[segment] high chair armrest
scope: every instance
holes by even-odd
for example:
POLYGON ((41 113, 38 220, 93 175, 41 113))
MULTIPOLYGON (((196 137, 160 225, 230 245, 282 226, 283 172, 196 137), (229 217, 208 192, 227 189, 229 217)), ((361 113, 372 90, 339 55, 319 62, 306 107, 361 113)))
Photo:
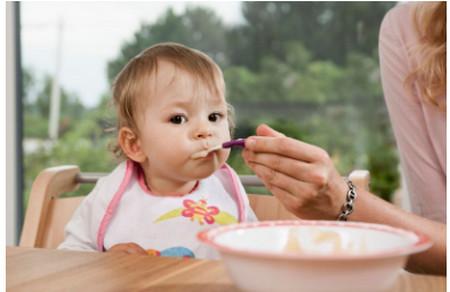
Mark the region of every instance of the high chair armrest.
POLYGON ((64 165, 66 166, 51 167, 43 170, 34 181, 32 186, 29 198, 28 206, 25 217, 19 246, 34 247, 38 245, 44 233, 49 207, 53 199, 58 197, 63 193, 73 191, 77 189, 79 185, 76 180, 76 178, 80 171, 79 167, 74 165, 64 165))

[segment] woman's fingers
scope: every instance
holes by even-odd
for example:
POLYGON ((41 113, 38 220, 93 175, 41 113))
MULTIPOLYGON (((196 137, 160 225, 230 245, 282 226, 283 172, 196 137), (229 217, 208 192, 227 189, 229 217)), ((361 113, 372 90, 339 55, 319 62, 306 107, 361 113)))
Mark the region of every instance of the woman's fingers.
POLYGON ((273 194, 278 197, 285 207, 299 217, 311 219, 315 218, 332 219, 336 218, 345 199, 346 185, 335 168, 333 163, 327 152, 319 147, 287 137, 265 125, 260 125, 257 129, 257 136, 247 137, 245 144, 245 148, 242 155, 246 163, 264 183, 273 194))
POLYGON ((322 161, 330 158, 328 154, 321 148, 308 144, 301 141, 286 137, 278 137, 256 136, 247 137, 245 144, 245 148, 251 151, 259 153, 272 153, 298 160, 309 162, 322 161))
POLYGON ((258 126, 256 130, 256 134, 259 136, 280 137, 285 137, 285 135, 271 128, 267 125, 266 124, 262 124, 258 126))
MULTIPOLYGON (((262 179, 267 189, 280 200, 287 209, 297 216, 304 219, 335 219, 338 215, 344 199, 339 196, 331 196, 323 191, 327 188, 321 184, 315 184, 302 181, 283 174, 263 165, 253 163, 249 163, 249 165, 258 177, 262 179)), ((344 196, 346 192, 341 192, 344 196)))
POLYGON ((256 132, 257 136, 252 136, 247 138, 245 144, 245 148, 254 152, 261 152, 278 154, 284 156, 290 157, 297 160, 301 160, 309 162, 313 162, 319 160, 324 160, 329 159, 328 153, 319 147, 294 139, 287 137, 283 134, 271 128, 268 125, 262 124, 257 127, 256 132))
POLYGON ((245 149, 242 153, 243 158, 247 162, 260 164, 272 169, 275 171, 283 173, 293 178, 307 182, 318 184, 322 184, 326 182, 327 178, 327 173, 325 168, 320 164, 316 164, 308 163, 293 159, 289 157, 281 156, 276 154, 264 153, 256 153, 245 149))
POLYGON ((301 219, 308 219, 306 218, 305 218, 302 212, 299 212, 299 206, 301 206, 301 199, 295 196, 283 189, 279 188, 275 186, 272 186, 270 190, 272 194, 273 195, 279 200, 281 201, 283 206, 290 212, 296 216, 301 219))
POLYGON ((286 209, 301 219, 318 219, 333 220, 337 218, 339 211, 332 208, 328 208, 328 205, 323 204, 319 205, 312 203, 307 198, 299 197, 295 197, 290 193, 283 189, 273 186, 271 189, 272 194, 280 200, 286 209))
POLYGON ((271 174, 271 170, 261 165, 250 163, 246 161, 247 165, 254 171, 257 176, 261 178, 264 185, 272 194, 277 197, 288 210, 297 216, 300 216, 296 212, 296 208, 298 205, 298 200, 299 198, 285 190, 271 183, 276 183, 271 174), (265 179, 268 177, 272 177, 272 179, 265 179))
POLYGON ((264 182, 267 188, 271 191, 275 187, 282 189, 289 193, 294 197, 300 198, 305 197, 309 197, 313 194, 316 193, 314 185, 302 181, 291 177, 280 172, 274 170, 266 166, 259 164, 250 163, 250 166, 258 177, 260 177, 264 182))

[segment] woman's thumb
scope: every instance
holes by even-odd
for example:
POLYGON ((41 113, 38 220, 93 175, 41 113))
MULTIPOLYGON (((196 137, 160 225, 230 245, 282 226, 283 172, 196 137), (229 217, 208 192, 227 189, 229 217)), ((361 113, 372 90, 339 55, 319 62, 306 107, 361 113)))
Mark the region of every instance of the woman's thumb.
POLYGON ((267 125, 266 124, 262 124, 258 126, 256 130, 256 134, 259 136, 278 137, 285 137, 285 135, 273 129, 267 125))

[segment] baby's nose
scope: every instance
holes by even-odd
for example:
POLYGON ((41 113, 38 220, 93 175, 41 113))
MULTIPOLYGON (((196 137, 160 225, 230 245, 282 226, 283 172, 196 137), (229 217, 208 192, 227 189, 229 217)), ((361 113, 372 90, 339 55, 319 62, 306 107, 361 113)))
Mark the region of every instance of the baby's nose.
POLYGON ((203 127, 205 128, 198 129, 196 132, 196 138, 200 139, 205 138, 211 137, 212 135, 212 133, 210 129, 208 128, 210 127, 203 127))
POLYGON ((195 137, 198 139, 208 138, 208 137, 212 136, 212 131, 210 126, 208 122, 201 122, 197 124, 197 127, 195 131, 195 137))

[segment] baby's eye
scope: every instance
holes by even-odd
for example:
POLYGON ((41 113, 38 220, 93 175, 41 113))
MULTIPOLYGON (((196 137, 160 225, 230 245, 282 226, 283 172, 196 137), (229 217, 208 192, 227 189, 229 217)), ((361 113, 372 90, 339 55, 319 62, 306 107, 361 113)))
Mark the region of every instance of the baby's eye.
POLYGON ((182 124, 186 122, 187 122, 187 118, 185 116, 181 115, 175 115, 170 118, 170 122, 174 124, 182 124))
POLYGON ((220 113, 213 113, 208 116, 209 121, 214 122, 215 122, 221 119, 224 116, 220 113))

